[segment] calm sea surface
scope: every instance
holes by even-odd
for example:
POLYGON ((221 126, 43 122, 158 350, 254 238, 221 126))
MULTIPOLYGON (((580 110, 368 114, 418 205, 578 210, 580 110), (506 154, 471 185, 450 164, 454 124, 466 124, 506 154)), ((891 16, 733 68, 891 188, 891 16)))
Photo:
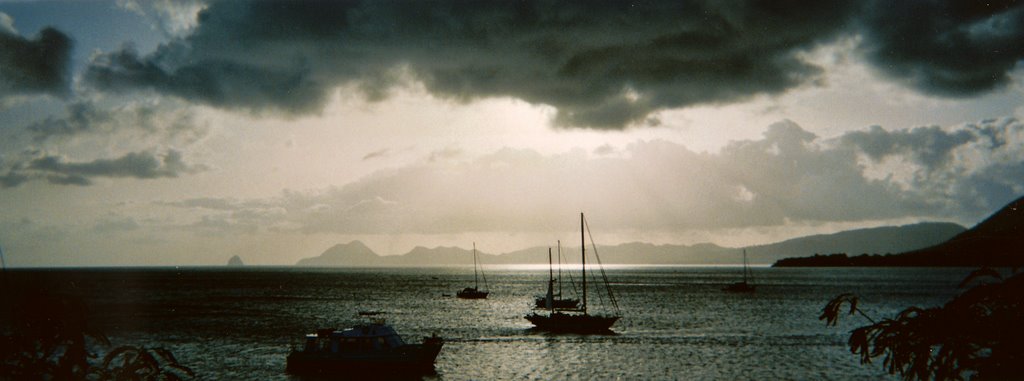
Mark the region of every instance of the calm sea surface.
POLYGON ((862 308, 875 317, 891 316, 908 306, 939 306, 956 293, 956 285, 971 269, 794 269, 754 268, 758 291, 751 295, 723 293, 720 287, 739 278, 739 267, 639 267, 623 266, 606 269, 624 317, 612 327, 616 335, 552 335, 532 332, 523 316, 530 312, 533 297, 545 292, 547 268, 488 268, 489 300, 461 300, 448 295, 473 283, 472 268, 304 269, 286 267, 230 269, 224 268, 49 270, 20 270, 11 278, 82 297, 88 304, 91 318, 116 345, 127 344, 166 347, 203 379, 256 380, 294 380, 283 371, 290 346, 318 327, 344 327, 358 320, 357 311, 386 310, 388 322, 410 343, 436 332, 447 341, 437 360, 435 380, 574 380, 608 379, 641 380, 679 379, 688 380, 845 380, 890 379, 878 364, 861 366, 845 345, 849 329, 868 323, 858 316, 845 316, 838 327, 827 327, 818 318, 821 309, 832 296, 849 292, 860 295, 862 308))

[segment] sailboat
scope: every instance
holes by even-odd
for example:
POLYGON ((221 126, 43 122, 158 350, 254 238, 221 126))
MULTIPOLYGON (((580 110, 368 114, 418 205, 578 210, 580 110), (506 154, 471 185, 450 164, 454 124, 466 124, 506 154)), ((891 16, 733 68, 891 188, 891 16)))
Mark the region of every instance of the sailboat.
POLYGON ((747 260, 747 255, 745 250, 743 250, 743 281, 733 283, 723 288, 723 291, 745 293, 751 293, 755 292, 755 285, 752 284, 753 278, 751 270, 749 268, 747 260))
POLYGON ((561 276, 561 249, 559 240, 559 275, 557 281, 555 278, 552 263, 552 256, 550 246, 548 251, 549 263, 549 279, 548 283, 547 294, 543 296, 539 296, 535 298, 535 308, 576 309, 580 303, 579 299, 573 298, 563 298, 561 276), (559 284, 557 294, 553 287, 556 282, 559 284))
POLYGON ((484 282, 485 290, 479 290, 479 279, 482 272, 482 266, 478 262, 478 256, 474 241, 473 246, 474 274, 474 287, 467 287, 457 292, 456 297, 464 299, 486 299, 489 293, 486 289, 487 287, 486 277, 484 276, 484 282))
MULTIPOLYGON (((581 232, 581 251, 583 278, 582 302, 577 310, 557 310, 553 307, 553 303, 547 303, 548 309, 547 314, 535 312, 524 317, 534 325, 536 329, 542 331, 561 333, 609 333, 612 325, 621 317, 618 311, 618 307, 613 295, 607 285, 607 280, 605 276, 606 289, 609 300, 615 308, 617 314, 611 315, 588 314, 587 293, 585 235, 586 225, 583 212, 580 216, 581 232)), ((548 297, 553 297, 552 293, 548 293, 548 297)), ((602 268, 602 277, 604 273, 602 268)))

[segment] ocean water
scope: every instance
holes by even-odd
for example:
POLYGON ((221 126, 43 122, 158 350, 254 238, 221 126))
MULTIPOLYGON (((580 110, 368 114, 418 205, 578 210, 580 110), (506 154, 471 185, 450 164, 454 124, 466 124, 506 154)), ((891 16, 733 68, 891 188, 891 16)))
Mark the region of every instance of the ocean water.
MULTIPOLYGON (((307 269, 286 267, 35 270, 9 272, 13 289, 29 285, 83 298, 89 308, 89 319, 117 345, 128 344, 168 348, 202 379, 249 380, 295 380, 283 371, 290 346, 299 344, 303 335, 320 327, 343 327, 359 321, 358 311, 385 311, 388 322, 410 343, 435 333, 447 340, 429 380, 895 380, 877 364, 861 365, 846 345, 849 330, 868 323, 859 316, 844 316, 837 327, 827 327, 818 317, 824 304, 835 295, 850 292, 860 296, 862 309, 877 318, 890 317, 911 304, 923 307, 941 305, 957 293, 956 285, 971 269, 795 269, 755 268, 756 294, 723 293, 720 287, 739 278, 739 267, 666 267, 618 266, 605 269, 624 317, 613 326, 614 335, 556 335, 533 332, 523 316, 531 312, 532 299, 546 290, 547 268, 512 267, 486 269, 491 296, 485 300, 454 299, 454 292, 473 283, 472 268, 307 269)), ((596 289, 591 289, 591 305, 600 305, 596 289)))

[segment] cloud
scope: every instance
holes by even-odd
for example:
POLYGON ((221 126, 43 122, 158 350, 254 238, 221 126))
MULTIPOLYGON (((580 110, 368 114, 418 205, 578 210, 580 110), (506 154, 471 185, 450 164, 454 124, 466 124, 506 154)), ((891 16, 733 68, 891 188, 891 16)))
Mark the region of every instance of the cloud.
POLYGON ((183 106, 177 102, 131 102, 116 106, 102 105, 92 101, 80 99, 66 104, 64 116, 50 116, 40 121, 33 123, 26 128, 36 143, 54 140, 82 137, 88 135, 105 139, 113 137, 121 141, 164 143, 175 140, 187 144, 200 139, 208 133, 208 126, 197 118, 191 108, 183 106))
POLYGON ((134 231, 139 230, 141 226, 137 221, 130 217, 118 216, 109 216, 96 222, 92 229, 96 232, 106 234, 129 231, 134 231))
POLYGON ((907 201, 959 210, 968 214, 970 210, 991 211, 1024 194, 1024 147, 1024 125, 1016 117, 986 120, 953 128, 933 126, 889 131, 877 126, 861 131, 849 132, 837 139, 839 147, 853 151, 868 159, 865 164, 884 168, 894 163, 909 165, 912 170, 887 173, 889 180, 915 195, 907 201))
POLYGON ((975 2, 945 1, 923 1, 901 2, 878 1, 871 4, 862 20, 865 42, 863 49, 878 69, 928 94, 957 97, 974 96, 1010 84, 1010 74, 1024 59, 1024 46, 1020 43, 1024 38, 1024 3, 1013 1, 975 2))
POLYGON ((41 141, 53 136, 68 136, 96 130, 95 125, 108 122, 112 119, 110 112, 96 108, 90 103, 80 101, 71 103, 66 106, 67 113, 67 117, 63 118, 56 118, 50 116, 39 122, 34 123, 27 128, 34 136, 35 141, 41 141))
MULTIPOLYGON (((227 57, 205 60, 195 65, 188 64, 171 72, 165 71, 163 62, 157 59, 142 60, 132 47, 94 58, 84 77, 96 86, 109 91, 128 90, 142 88, 177 96, 181 98, 227 108, 248 108, 254 110, 269 108, 281 110, 296 114, 313 112, 322 107, 326 96, 323 84, 315 83, 303 67, 276 67, 241 61, 227 57)), ((163 45, 158 54, 173 56, 185 54, 186 47, 178 45, 163 45)))
POLYGON ((14 20, 8 15, 6 13, 0 12, 0 33, 13 34, 17 34, 17 31, 14 25, 14 20))
POLYGON ((92 179, 97 177, 150 179, 161 178, 172 178, 184 174, 197 172, 206 169, 201 165, 190 165, 184 162, 181 153, 175 150, 168 150, 165 154, 159 155, 148 152, 132 152, 113 159, 98 159, 86 162, 71 162, 60 156, 46 155, 32 159, 26 162, 18 162, 12 165, 6 174, 0 177, 3 187, 13 187, 34 179, 45 179, 55 185, 92 185, 92 179))
POLYGON ((216 199, 193 199, 181 204, 208 211, 209 219, 250 229, 252 225, 311 234, 450 234, 470 232, 541 232, 559 228, 555 222, 582 210, 600 217, 605 228, 674 234, 688 231, 875 221, 918 219, 950 220, 970 224, 1024 192, 1024 124, 1008 118, 939 129, 930 127, 886 130, 878 126, 828 139, 821 138, 788 120, 769 126, 761 139, 734 141, 716 153, 694 152, 679 144, 663 141, 639 141, 608 155, 578 149, 557 155, 543 155, 531 150, 505 149, 474 158, 464 156, 383 170, 352 183, 315 192, 286 192, 278 198, 244 201, 216 199), (882 177, 872 173, 890 169, 893 162, 899 170, 882 177))
POLYGON ((148 102, 141 100, 112 105, 106 101, 80 98, 64 104, 65 108, 63 115, 50 115, 20 129, 11 128, 10 140, 6 141, 9 152, 0 152, 0 188, 12 188, 33 180, 45 180, 54 185, 91 185, 97 177, 150 179, 155 178, 171 178, 207 170, 205 165, 185 163, 181 151, 176 149, 162 150, 152 147, 191 146, 209 133, 209 123, 198 118, 192 108, 175 101, 148 102), (120 152, 122 156, 111 158, 97 158, 96 152, 120 152))
POLYGON ((0 177, 0 187, 7 188, 16 187, 29 180, 30 180, 30 177, 24 174, 14 171, 10 171, 0 177))
POLYGON ((431 152, 427 160, 431 162, 447 160, 453 159, 457 157, 462 154, 462 150, 457 148, 451 147, 446 148, 437 150, 431 152))
POLYGON ((118 0, 117 5, 124 9, 135 13, 148 19, 154 26, 169 36, 180 36, 185 35, 194 28, 197 22, 197 15, 205 6, 204 1, 190 0, 150 0, 146 1, 128 0, 118 0))
POLYGON ((238 210, 241 206, 239 201, 231 199, 215 198, 203 197, 205 198, 196 198, 170 202, 165 202, 162 204, 184 208, 198 208, 216 210, 225 210, 227 211, 238 210))
POLYGON ((615 153, 615 148, 610 145, 606 144, 603 145, 598 147, 593 150, 593 154, 601 156, 608 155, 615 153))
POLYGON ((219 236, 243 234, 251 234, 259 232, 259 226, 249 222, 239 220, 225 216, 204 216, 198 221, 188 226, 181 227, 190 231, 196 231, 204 235, 211 236, 219 236))
POLYGON ((855 2, 822 4, 762 5, 758 3, 650 2, 641 5, 613 2, 214 2, 198 14, 198 22, 187 36, 172 40, 145 57, 129 48, 97 56, 83 76, 94 86, 110 91, 150 90, 224 108, 304 114, 319 112, 332 88, 353 84, 373 100, 385 97, 389 89, 409 77, 420 82, 435 96, 463 101, 489 97, 512 97, 557 108, 556 124, 612 129, 647 120, 648 115, 659 110, 698 104, 739 101, 758 94, 776 94, 818 78, 821 69, 799 59, 800 52, 832 38, 847 25, 855 2))
POLYGON ((368 153, 367 154, 363 156, 362 160, 364 161, 385 157, 390 154, 390 150, 386 148, 368 153))
POLYGON ((14 30, 13 21, 8 15, 0 13, 0 100, 13 96, 24 95, 48 95, 62 97, 69 93, 70 76, 69 71, 71 49, 73 45, 72 39, 60 31, 49 27, 44 29, 33 39, 24 38, 14 30))
POLYGON ((960 130, 947 132, 938 126, 918 127, 906 130, 888 131, 879 126, 873 126, 867 131, 856 131, 847 133, 842 136, 843 143, 857 147, 875 161, 880 161, 890 156, 897 155, 905 156, 914 162, 930 170, 940 169, 944 167, 955 158, 952 154, 956 148, 980 138, 976 133, 969 130, 960 130))
POLYGON ((285 211, 270 200, 252 200, 246 201, 227 198, 202 197, 175 201, 158 201, 154 205, 169 206, 184 210, 194 221, 185 224, 174 226, 176 230, 197 232, 209 236, 228 236, 239 233, 251 234, 256 232, 273 230, 285 225, 282 221, 285 211))
POLYGON ((446 2, 424 1, 310 2, 273 1, 247 2, 216 1, 201 11, 188 31, 144 57, 130 47, 97 56, 84 74, 89 84, 108 91, 149 90, 223 108, 292 114, 319 113, 332 89, 344 85, 361 90, 371 101, 386 98, 391 88, 409 81, 419 81, 433 95, 462 102, 491 97, 511 97, 556 108, 555 123, 561 126, 617 129, 636 124, 658 124, 652 114, 668 109, 743 101, 757 95, 780 93, 820 81, 823 69, 805 60, 802 54, 843 37, 861 36, 861 52, 882 71, 927 94, 974 95, 1008 84, 1009 74, 1024 56, 1021 46, 1024 4, 1010 2, 989 8, 942 1, 901 3, 871 2, 786 3, 677 1, 627 2, 446 2))

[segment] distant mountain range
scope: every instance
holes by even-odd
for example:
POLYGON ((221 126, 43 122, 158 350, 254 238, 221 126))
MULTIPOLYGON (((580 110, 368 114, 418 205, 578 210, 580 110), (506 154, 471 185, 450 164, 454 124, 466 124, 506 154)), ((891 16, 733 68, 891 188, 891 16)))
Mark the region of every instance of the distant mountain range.
POLYGON ((909 250, 893 255, 863 255, 850 257, 844 254, 798 258, 789 258, 778 261, 774 266, 787 267, 832 266, 951 266, 972 267, 987 266, 1002 267, 1006 266, 1019 267, 1024 265, 1024 196, 1010 203, 970 229, 962 232, 943 242, 918 249, 909 250))
MULTIPOLYGON (((819 253, 893 253, 923 248, 945 241, 965 231, 965 227, 950 223, 920 223, 911 225, 851 230, 832 234, 810 236, 792 239, 772 244, 752 246, 743 248, 728 248, 709 243, 690 245, 658 245, 636 242, 610 246, 598 246, 598 253, 603 264, 671 264, 675 265, 702 264, 736 264, 742 262, 741 249, 746 249, 751 264, 769 264, 786 257, 809 255, 819 253)), ((380 256, 359 241, 353 241, 346 244, 338 244, 328 249, 318 256, 299 260, 296 266, 323 267, 434 266, 468 265, 472 263, 471 250, 454 247, 441 247, 433 248, 417 247, 403 255, 380 256)), ((502 254, 489 254, 478 250, 484 265, 503 264, 547 264, 547 246, 530 248, 502 254)), ((579 263, 579 247, 563 247, 563 253, 566 263, 579 263)))

